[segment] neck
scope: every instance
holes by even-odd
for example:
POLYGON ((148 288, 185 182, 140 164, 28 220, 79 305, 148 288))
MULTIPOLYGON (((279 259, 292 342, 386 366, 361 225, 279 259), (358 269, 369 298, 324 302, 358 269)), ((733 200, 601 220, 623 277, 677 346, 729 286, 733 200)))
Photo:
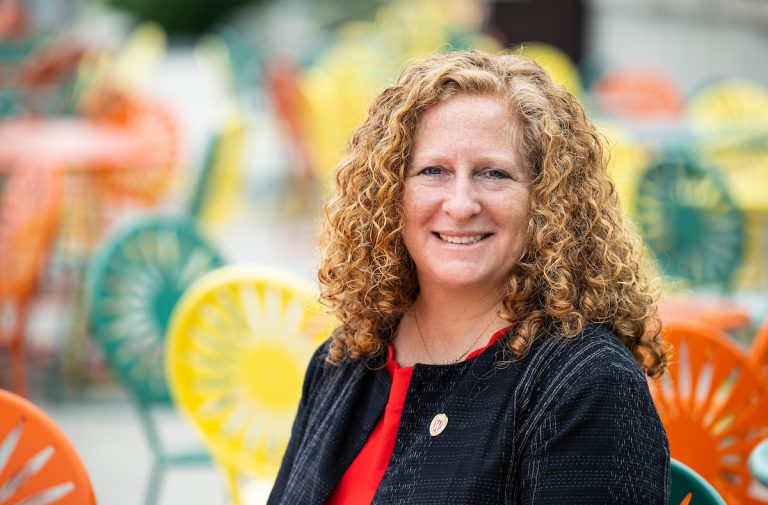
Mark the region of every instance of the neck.
POLYGON ((425 312, 425 317, 432 315, 450 319, 455 324, 467 319, 472 320, 499 309, 502 304, 502 296, 500 292, 460 292, 451 290, 439 291, 422 289, 415 300, 413 308, 420 310, 419 315, 425 312))
POLYGON ((501 295, 486 293, 484 297, 477 293, 457 296, 457 292, 447 293, 422 290, 411 308, 401 322, 396 343, 397 359, 401 366, 406 366, 416 363, 445 363, 466 355, 486 345, 490 335, 509 324, 497 316, 502 307, 501 295))

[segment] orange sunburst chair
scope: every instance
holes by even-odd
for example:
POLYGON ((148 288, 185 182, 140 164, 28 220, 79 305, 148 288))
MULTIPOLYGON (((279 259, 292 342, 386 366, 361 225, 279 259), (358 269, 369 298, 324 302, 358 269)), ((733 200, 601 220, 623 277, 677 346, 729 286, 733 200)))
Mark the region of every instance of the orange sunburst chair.
POLYGON ((601 78, 595 86, 594 92, 596 96, 596 100, 602 110, 609 114, 633 120, 642 120, 664 118, 673 118, 681 115, 684 107, 683 93, 677 84, 664 74, 656 70, 647 68, 625 68, 612 70, 601 78))
POLYGON ((712 485, 730 505, 767 503, 749 493, 750 477, 747 462, 750 452, 768 432, 768 383, 755 367, 750 364, 741 348, 719 329, 697 321, 667 320, 663 330, 664 338, 674 346, 674 357, 665 376, 650 383, 651 391, 668 435, 672 457, 690 466, 712 485))
POLYGON ((755 336, 749 353, 749 361, 763 372, 764 376, 768 379, 768 316, 766 318, 755 336))
MULTIPOLYGON (((44 268, 47 256, 54 236, 61 203, 61 187, 58 175, 41 167, 29 167, 27 171, 11 173, 0 194, 0 283, 0 350, 8 355, 10 374, 9 382, 12 389, 22 395, 26 395, 26 361, 24 335, 33 294, 44 268)), ((0 372, 0 382, 4 378, 0 372)))
POLYGON ((0 389, 0 502, 20 504, 92 505, 96 503, 88 474, 77 452, 65 434, 47 414, 30 402, 19 396, 0 389))

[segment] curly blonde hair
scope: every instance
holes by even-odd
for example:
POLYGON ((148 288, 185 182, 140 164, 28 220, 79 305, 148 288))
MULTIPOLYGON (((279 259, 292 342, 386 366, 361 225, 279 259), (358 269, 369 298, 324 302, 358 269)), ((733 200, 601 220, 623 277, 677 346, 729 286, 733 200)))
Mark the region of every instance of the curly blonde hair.
POLYGON ((342 323, 333 333, 327 360, 332 363, 382 355, 392 330, 413 303, 419 290, 414 264, 406 249, 401 234, 405 174, 421 118, 429 108, 457 94, 477 94, 497 97, 509 103, 519 132, 514 136, 531 180, 527 249, 507 282, 501 317, 515 324, 515 333, 509 341, 510 350, 517 357, 525 356, 539 332, 548 326, 567 338, 578 335, 588 323, 604 324, 614 330, 650 377, 660 376, 666 368, 668 349, 659 334, 660 325, 656 312, 657 292, 644 272, 637 236, 624 220, 614 186, 607 173, 602 140, 576 99, 535 63, 516 54, 492 55, 471 51, 435 55, 405 68, 398 80, 375 97, 364 123, 355 130, 336 172, 336 194, 326 203, 320 270, 321 299, 342 323))

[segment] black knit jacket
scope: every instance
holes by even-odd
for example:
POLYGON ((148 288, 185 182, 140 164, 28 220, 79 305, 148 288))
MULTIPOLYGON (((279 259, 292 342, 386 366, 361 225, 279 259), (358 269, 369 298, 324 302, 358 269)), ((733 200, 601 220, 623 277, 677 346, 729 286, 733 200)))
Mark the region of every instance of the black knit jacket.
MULTIPOLYGON (((523 359, 514 360, 505 348, 505 336, 474 359, 451 365, 415 365, 406 398, 393 453, 373 501, 377 504, 577 504, 666 505, 669 488, 669 450, 666 435, 651 398, 644 375, 628 350, 609 329, 592 325, 577 338, 567 339, 551 335, 541 336, 523 359), (431 437, 428 428, 435 414, 445 413, 449 421, 443 433, 431 437)), ((336 367, 324 363, 328 343, 318 348, 307 370, 302 397, 291 438, 268 504, 303 505, 324 503, 367 439, 386 405, 392 382, 381 361, 348 361, 336 367)))

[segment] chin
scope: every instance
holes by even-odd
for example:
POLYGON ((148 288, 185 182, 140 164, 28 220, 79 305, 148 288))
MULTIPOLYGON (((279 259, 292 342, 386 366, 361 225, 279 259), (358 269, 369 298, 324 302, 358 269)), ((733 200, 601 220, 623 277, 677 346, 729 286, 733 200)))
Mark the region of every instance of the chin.
POLYGON ((495 286, 499 283, 496 280, 489 277, 486 277, 474 275, 445 275, 435 279, 437 281, 442 285, 455 289, 480 289, 484 287, 495 286))

